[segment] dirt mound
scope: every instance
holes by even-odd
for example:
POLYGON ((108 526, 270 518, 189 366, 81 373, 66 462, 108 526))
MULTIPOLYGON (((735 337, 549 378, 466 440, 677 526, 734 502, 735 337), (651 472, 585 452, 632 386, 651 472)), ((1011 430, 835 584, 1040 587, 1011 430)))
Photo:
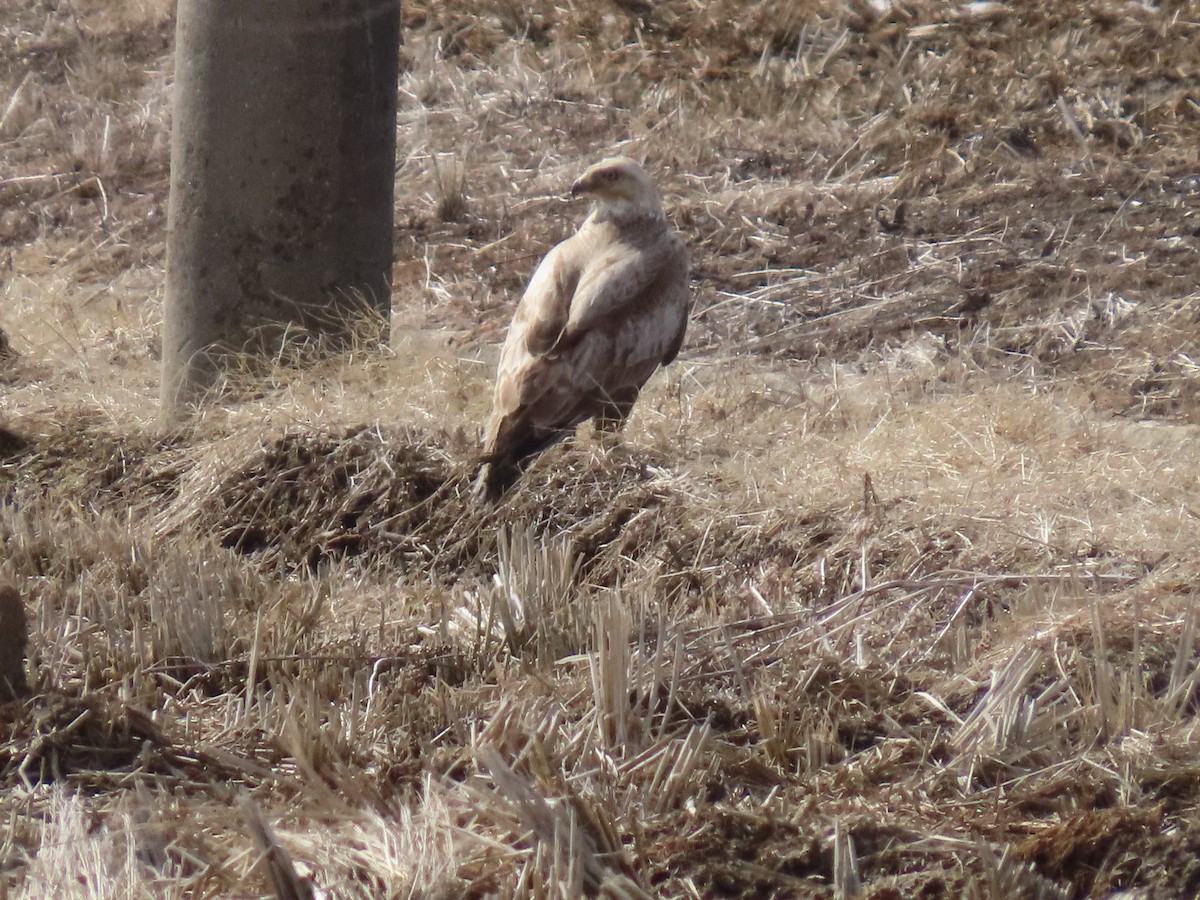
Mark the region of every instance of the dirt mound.
POLYGON ((337 558, 356 557, 412 570, 415 565, 450 579, 471 569, 481 574, 493 572, 497 535, 501 527, 530 527, 539 536, 566 538, 591 579, 610 584, 629 562, 645 563, 653 559, 672 569, 693 563, 703 534, 689 519, 689 509, 674 475, 652 454, 562 446, 547 453, 497 506, 477 501, 471 495, 474 468, 464 447, 447 448, 447 436, 359 427, 339 432, 290 431, 256 449, 238 470, 226 477, 188 516, 189 525, 217 535, 223 546, 285 568, 314 567, 337 558))
MULTIPOLYGON (((588 583, 604 586, 647 577, 667 596, 699 595, 755 579, 767 592, 799 591, 817 600, 850 586, 862 565, 863 530, 892 530, 895 541, 874 541, 868 551, 874 572, 924 572, 954 563, 967 548, 954 534, 932 535, 924 524, 907 521, 901 508, 875 510, 868 525, 844 508, 793 514, 783 510, 747 515, 727 509, 719 482, 690 480, 671 465, 672 460, 650 450, 597 446, 587 436, 547 451, 497 505, 477 501, 471 494, 476 469, 470 448, 450 435, 362 426, 340 431, 292 430, 256 447, 176 519, 174 528, 215 535, 223 546, 282 570, 315 569, 331 561, 350 558, 404 572, 425 572, 450 583, 466 576, 489 577, 495 570, 500 534, 527 529, 539 540, 564 541, 588 583), (806 571, 822 559, 822 575, 809 578, 806 571)), ((148 466, 139 477, 145 485, 169 480, 169 472, 148 466)), ((139 491, 126 482, 119 491, 126 501, 139 491)))
POLYGON ((36 498, 49 501, 66 500, 83 505, 111 506, 152 505, 152 500, 173 495, 181 472, 170 452, 182 442, 180 438, 165 438, 154 434, 133 432, 118 435, 94 428, 86 421, 66 419, 60 428, 48 434, 25 438, 0 428, 0 458, 8 456, 19 462, 19 466, 0 472, 0 498, 12 501, 36 498))
POLYGON ((289 566, 316 566, 335 557, 417 552, 412 536, 429 518, 434 499, 453 493, 459 486, 452 461, 427 440, 392 440, 376 429, 361 427, 337 433, 290 431, 258 448, 238 471, 228 476, 195 512, 195 521, 215 531, 222 545, 246 555, 259 554, 289 566))
POLYGON ((474 453, 460 438, 447 434, 360 426, 334 431, 293 429, 256 445, 236 461, 215 460, 181 436, 165 437, 149 433, 112 434, 79 422, 13 448, 21 464, 5 470, 7 499, 122 509, 133 507, 165 516, 162 534, 212 534, 222 546, 281 570, 311 569, 345 557, 413 572, 415 567, 452 581, 465 572, 482 575, 493 573, 499 532, 526 527, 538 538, 563 539, 581 560, 581 571, 593 583, 610 585, 637 565, 656 573, 669 593, 688 588, 700 591, 737 573, 765 567, 782 572, 822 551, 849 563, 856 553, 840 544, 846 529, 833 526, 838 514, 764 518, 717 514, 719 485, 689 483, 662 454, 620 447, 605 449, 587 441, 553 448, 540 458, 498 505, 473 499, 474 453), (199 466, 204 488, 184 497, 184 483, 199 466), (697 496, 712 502, 713 515, 696 516, 697 496))
POLYGON ((9 500, 60 503, 120 511, 133 507, 161 517, 156 530, 161 536, 213 536, 218 544, 275 571, 311 570, 345 559, 452 583, 464 576, 489 578, 496 570, 500 534, 527 529, 538 541, 563 541, 587 582, 604 587, 646 578, 666 596, 701 595, 755 584, 768 598, 801 595, 817 604, 854 589, 865 563, 879 581, 970 565, 970 543, 961 536, 962 523, 935 530, 901 501, 857 503, 843 499, 825 510, 740 512, 728 504, 727 488, 716 476, 699 480, 684 475, 667 455, 643 448, 603 447, 586 435, 544 453, 497 505, 478 501, 471 495, 476 466, 473 448, 457 434, 362 425, 336 430, 293 428, 233 454, 213 452, 221 445, 191 445, 186 437, 138 433, 115 435, 80 422, 25 445, 19 452, 20 465, 1 470, 9 500))

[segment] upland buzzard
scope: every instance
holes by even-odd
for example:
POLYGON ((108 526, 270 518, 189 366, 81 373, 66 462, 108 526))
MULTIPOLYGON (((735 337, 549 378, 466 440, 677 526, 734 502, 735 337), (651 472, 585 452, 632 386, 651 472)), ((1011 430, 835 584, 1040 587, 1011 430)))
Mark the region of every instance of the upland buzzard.
POLYGON ((479 489, 490 498, 498 498, 516 479, 529 459, 555 442, 584 420, 595 418, 599 429, 612 432, 623 426, 643 386, 657 368, 673 362, 683 341, 690 308, 689 261, 684 243, 667 224, 656 189, 642 168, 627 158, 609 158, 590 166, 571 188, 572 196, 590 198, 594 208, 576 234, 553 247, 537 268, 515 312, 499 362, 492 414, 486 429, 479 489))

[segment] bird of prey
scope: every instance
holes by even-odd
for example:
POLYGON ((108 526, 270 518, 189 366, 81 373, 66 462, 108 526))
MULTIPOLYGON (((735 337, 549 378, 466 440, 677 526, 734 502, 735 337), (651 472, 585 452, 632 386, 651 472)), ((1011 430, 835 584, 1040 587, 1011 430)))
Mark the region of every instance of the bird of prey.
POLYGON ((500 358, 495 386, 493 410, 485 431, 483 463, 476 489, 496 500, 516 480, 531 458, 568 434, 578 424, 593 417, 599 430, 612 433, 623 427, 642 388, 656 369, 673 361, 682 346, 690 308, 689 261, 684 243, 667 224, 656 189, 643 169, 629 158, 607 158, 589 167, 571 187, 571 196, 591 199, 593 210, 576 233, 553 248, 538 266, 515 312, 500 358))

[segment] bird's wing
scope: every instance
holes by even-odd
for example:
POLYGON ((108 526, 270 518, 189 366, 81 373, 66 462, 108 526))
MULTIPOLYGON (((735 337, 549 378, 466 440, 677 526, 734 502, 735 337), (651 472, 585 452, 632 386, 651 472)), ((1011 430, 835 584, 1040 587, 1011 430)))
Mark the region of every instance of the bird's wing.
POLYGON ((625 243, 615 243, 600 249, 583 271, 571 302, 568 319, 561 338, 568 342, 587 332, 599 321, 628 308, 644 308, 643 304, 659 302, 660 291, 654 289, 662 278, 671 274, 676 266, 679 249, 669 242, 656 241, 651 245, 639 248, 625 243))
POLYGON ((691 311, 692 303, 690 283, 690 270, 685 251, 676 274, 664 291, 664 304, 674 310, 675 320, 671 338, 662 357, 661 365, 665 367, 674 361, 682 347, 691 311))
POLYGON ((544 355, 555 344, 567 323, 573 295, 580 278, 580 271, 576 261, 575 239, 571 238, 555 246, 543 259, 535 271, 518 305, 505 349, 519 341, 520 349, 535 356, 544 355))
POLYGON ((497 450, 509 440, 502 435, 520 418, 519 411, 530 407, 554 387, 553 366, 546 366, 546 355, 558 340, 567 322, 572 296, 579 278, 575 240, 571 238, 554 247, 540 263, 518 305, 501 352, 494 392, 493 412, 484 443, 489 452, 497 450))

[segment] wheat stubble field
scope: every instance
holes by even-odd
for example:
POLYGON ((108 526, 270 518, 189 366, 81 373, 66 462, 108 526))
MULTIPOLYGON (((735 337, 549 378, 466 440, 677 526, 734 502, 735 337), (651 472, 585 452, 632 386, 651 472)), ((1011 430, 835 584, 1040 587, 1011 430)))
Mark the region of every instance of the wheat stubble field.
POLYGON ((393 342, 348 353, 235 378, 188 428, 164 431, 157 413, 173 12, 166 0, 10 0, 0 16, 0 580, 16 584, 30 616, 29 698, 0 706, 0 895, 18 897, 535 897, 1190 898, 1200 893, 1200 687, 1196 670, 1200 535, 1200 10, 1187 3, 714 2, 587 3, 570 0, 407 3, 399 121, 393 342), (531 268, 585 213, 562 196, 585 164, 617 151, 645 160, 694 256, 695 313, 681 360, 653 381, 616 449, 588 434, 546 454, 499 508, 472 504, 468 484, 498 341, 531 268))

